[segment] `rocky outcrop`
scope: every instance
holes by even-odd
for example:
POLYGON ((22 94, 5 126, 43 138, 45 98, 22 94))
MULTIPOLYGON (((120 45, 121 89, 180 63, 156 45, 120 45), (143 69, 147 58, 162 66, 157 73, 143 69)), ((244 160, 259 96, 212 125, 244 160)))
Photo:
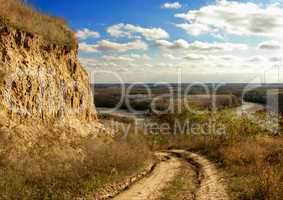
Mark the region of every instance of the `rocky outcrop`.
POLYGON ((88 75, 79 62, 77 58, 77 49, 70 49, 66 46, 62 46, 50 43, 50 41, 45 41, 41 36, 16 29, 0 23, 0 77, 1 81, 0 92, 0 100, 1 110, 5 113, 8 118, 18 121, 22 123, 33 121, 48 123, 58 121, 67 121, 75 119, 81 122, 89 122, 97 120, 96 112, 93 103, 93 99, 89 83, 88 75))

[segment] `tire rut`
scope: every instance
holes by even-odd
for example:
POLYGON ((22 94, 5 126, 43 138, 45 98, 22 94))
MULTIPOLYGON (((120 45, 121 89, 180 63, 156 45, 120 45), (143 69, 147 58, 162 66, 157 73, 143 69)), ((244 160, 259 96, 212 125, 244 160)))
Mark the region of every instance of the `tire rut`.
POLYGON ((193 195, 192 200, 229 200, 229 198, 224 185, 223 180, 219 174, 214 164, 202 156, 183 150, 171 150, 166 153, 161 153, 162 160, 154 169, 150 174, 141 180, 134 184, 118 195, 112 198, 114 200, 155 200, 159 199, 161 195, 161 191, 167 187, 170 182, 174 180, 181 169, 181 160, 184 160, 190 164, 194 169, 197 175, 197 192, 193 195))
POLYGON ((161 195, 161 191, 167 186, 169 182, 173 181, 176 176, 178 173, 181 167, 181 162, 178 158, 171 156, 168 154, 163 153, 163 159, 155 168, 149 176, 136 183, 131 186, 126 190, 115 197, 112 199, 117 200, 153 200, 158 199, 161 195))
POLYGON ((198 180, 198 186, 199 188, 194 197, 194 200, 229 200, 229 197, 226 191, 226 189, 223 183, 222 184, 223 181, 216 168, 214 164, 205 158, 203 156, 183 150, 171 150, 170 152, 175 155, 179 157, 181 156, 189 163, 195 168, 197 174, 198 180))

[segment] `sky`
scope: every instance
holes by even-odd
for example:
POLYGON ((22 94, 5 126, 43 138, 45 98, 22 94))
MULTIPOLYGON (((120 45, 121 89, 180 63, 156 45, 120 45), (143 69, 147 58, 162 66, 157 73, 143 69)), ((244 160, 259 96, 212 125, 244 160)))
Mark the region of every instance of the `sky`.
POLYGON ((283 83, 282 53, 283 45, 283 0, 243 0, 239 1, 217 0, 105 0, 28 0, 31 4, 39 10, 45 13, 65 18, 76 33, 79 43, 79 59, 89 73, 92 82, 99 83, 126 82, 161 82, 165 83, 172 82, 252 82, 262 83, 264 82, 283 83))

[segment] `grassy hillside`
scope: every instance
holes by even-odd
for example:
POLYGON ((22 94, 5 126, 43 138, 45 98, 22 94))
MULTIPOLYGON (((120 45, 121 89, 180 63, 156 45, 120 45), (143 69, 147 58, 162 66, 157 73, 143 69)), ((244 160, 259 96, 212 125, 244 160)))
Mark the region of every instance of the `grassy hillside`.
MULTIPOLYGON (((202 115, 195 114, 189 111, 185 111, 180 113, 170 113, 169 115, 159 116, 156 121, 162 124, 167 123, 171 125, 171 134, 153 134, 148 136, 151 148, 155 150, 174 149, 184 149, 204 155, 218 165, 218 169, 224 174, 230 196, 232 200, 279 200, 283 199, 283 139, 281 135, 276 136, 272 133, 266 130, 253 121, 246 116, 238 116, 229 110, 202 115), (222 124, 225 128, 225 134, 220 134, 213 128, 206 126, 212 118, 215 122, 215 128, 222 124), (175 125, 174 121, 179 121, 182 126, 188 121, 192 123, 185 129, 181 130, 175 125), (201 129, 195 128, 195 124, 201 125, 201 129)), ((257 113, 258 116, 263 113, 257 113)))
POLYGON ((74 32, 68 27, 67 23, 64 19, 43 14, 37 11, 32 7, 28 5, 22 0, 0 0, 0 24, 5 24, 13 27, 19 30, 25 31, 30 33, 34 33, 43 36, 44 38, 52 43, 66 46, 70 48, 75 48, 77 44, 74 32))

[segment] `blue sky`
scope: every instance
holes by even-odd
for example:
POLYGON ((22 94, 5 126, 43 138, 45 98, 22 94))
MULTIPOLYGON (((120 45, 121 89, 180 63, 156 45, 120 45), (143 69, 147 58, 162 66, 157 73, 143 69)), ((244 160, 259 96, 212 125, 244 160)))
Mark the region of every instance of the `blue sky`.
MULTIPOLYGON (((106 36, 105 31, 105 27, 122 22, 125 23, 136 24, 143 26, 161 27, 165 29, 170 33, 171 37, 176 39, 182 37, 193 40, 190 36, 184 34, 182 30, 174 29, 173 23, 181 20, 174 18, 174 14, 178 12, 185 12, 190 9, 197 9, 205 5, 211 4, 215 2, 214 0, 178 0, 184 6, 180 9, 176 10, 169 9, 165 10, 160 8, 161 5, 167 2, 175 2, 177 1, 157 0, 124 0, 120 1, 114 0, 59 0, 61 1, 53 0, 29 0, 36 8, 46 13, 66 18, 72 28, 76 30, 86 28, 95 29, 106 36)), ((272 1, 266 0, 257 0, 249 1, 246 0, 237 2, 251 2, 262 3, 266 4, 272 1)))
MULTIPOLYGON (((177 74, 181 72, 186 82, 198 81, 209 82, 246 82, 261 77, 265 73, 281 63, 281 52, 283 40, 280 36, 283 24, 281 20, 283 16, 282 1, 268 0, 221 1, 209 0, 120 0, 82 0, 78 1, 64 0, 28 0, 40 11, 65 18, 73 29, 77 31, 80 44, 80 59, 90 74, 95 76, 95 81, 102 82, 116 82, 115 77, 96 72, 106 70, 117 74, 126 82, 176 82, 177 74)), ((275 82, 279 80, 270 78, 269 82, 275 82)))
MULTIPOLYGON (((30 2, 43 12, 62 17, 68 20, 71 27, 76 30, 86 28, 95 29, 106 36, 104 27, 123 22, 124 23, 136 24, 143 26, 161 27, 168 30, 172 38, 177 38, 181 36, 188 38, 181 30, 173 30, 172 27, 174 22, 181 21, 173 17, 176 10, 166 10, 160 9, 160 6, 167 1, 161 0, 124 0, 120 1, 114 0, 62 0, 58 1, 54 0, 30 0, 30 2)), ((194 9, 213 1, 200 0, 196 1, 183 0, 181 1, 184 8, 178 9, 179 12, 185 11, 189 8, 194 9)))

